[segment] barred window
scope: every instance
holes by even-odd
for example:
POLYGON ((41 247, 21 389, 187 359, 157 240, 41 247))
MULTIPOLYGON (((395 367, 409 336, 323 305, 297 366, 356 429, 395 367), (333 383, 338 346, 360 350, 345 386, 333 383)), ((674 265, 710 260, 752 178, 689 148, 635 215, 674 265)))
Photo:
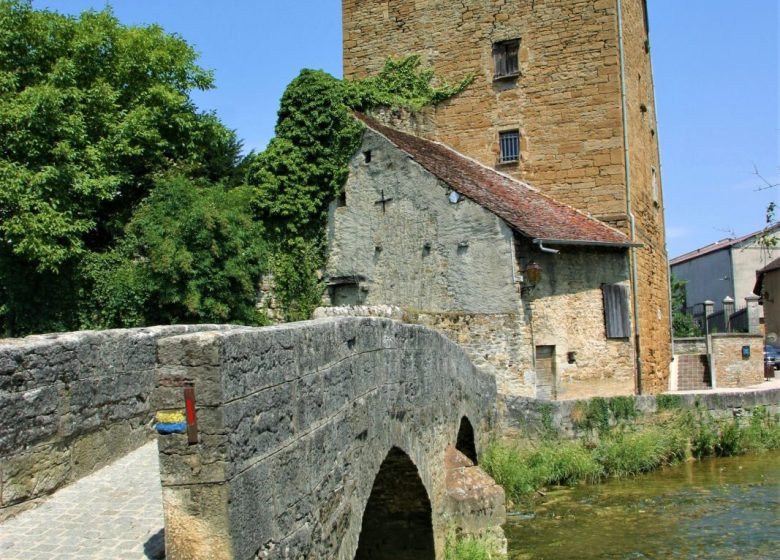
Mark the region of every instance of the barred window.
POLYGON ((517 76, 519 73, 518 59, 519 43, 520 39, 513 39, 494 43, 493 47, 494 67, 494 79, 517 76))
POLYGON ((509 163, 519 161, 519 131, 517 130, 499 132, 500 150, 500 163, 509 163))

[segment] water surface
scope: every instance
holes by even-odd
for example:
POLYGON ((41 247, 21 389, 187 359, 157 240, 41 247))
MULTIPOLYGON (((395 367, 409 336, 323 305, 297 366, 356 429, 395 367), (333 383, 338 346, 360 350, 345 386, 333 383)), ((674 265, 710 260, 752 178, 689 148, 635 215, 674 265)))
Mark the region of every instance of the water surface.
POLYGON ((505 529, 509 543, 509 560, 668 559, 712 559, 747 560, 780 559, 780 452, 741 457, 712 459, 689 463, 633 478, 548 492, 544 502, 533 511, 509 517, 505 529))

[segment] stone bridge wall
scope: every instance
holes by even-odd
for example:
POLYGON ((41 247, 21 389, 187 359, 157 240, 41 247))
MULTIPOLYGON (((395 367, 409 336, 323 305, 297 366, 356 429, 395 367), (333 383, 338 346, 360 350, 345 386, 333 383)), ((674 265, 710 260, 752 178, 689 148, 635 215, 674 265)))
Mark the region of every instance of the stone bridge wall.
POLYGON ((197 330, 223 328, 210 325, 157 327, 142 329, 96 331, 30 336, 23 339, 0 339, 0 519, 22 508, 32 500, 49 494, 58 487, 81 477, 135 449, 150 437, 149 397, 153 388, 156 342, 158 338, 197 330))
POLYGON ((455 445, 462 416, 468 418, 474 429, 477 451, 481 450, 495 424, 496 381, 474 369, 463 350, 442 335, 421 327, 379 318, 333 318, 265 328, 185 335, 158 341, 158 386, 153 398, 156 409, 170 413, 184 408, 181 386, 194 386, 199 442, 190 446, 186 434, 161 435, 159 441, 168 558, 237 558, 333 558, 353 560, 358 544, 363 514, 379 468, 393 447, 402 450, 413 462, 430 499, 437 557, 441 557, 445 529, 452 521, 445 481, 445 452, 455 445))

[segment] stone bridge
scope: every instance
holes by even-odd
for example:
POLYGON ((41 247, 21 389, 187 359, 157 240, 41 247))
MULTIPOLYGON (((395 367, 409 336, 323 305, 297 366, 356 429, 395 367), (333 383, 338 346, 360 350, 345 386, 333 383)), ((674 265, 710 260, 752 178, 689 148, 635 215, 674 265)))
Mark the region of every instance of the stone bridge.
POLYGON ((187 432, 162 435, 158 438, 165 518, 166 551, 169 559, 199 559, 304 558, 420 560, 442 558, 447 534, 457 530, 469 533, 492 533, 500 538, 504 512, 504 492, 474 464, 496 421, 496 388, 493 378, 477 371, 461 349, 440 334, 421 327, 378 318, 334 318, 263 328, 240 328, 175 336, 158 340, 156 378, 152 404, 160 419, 187 416, 187 432))

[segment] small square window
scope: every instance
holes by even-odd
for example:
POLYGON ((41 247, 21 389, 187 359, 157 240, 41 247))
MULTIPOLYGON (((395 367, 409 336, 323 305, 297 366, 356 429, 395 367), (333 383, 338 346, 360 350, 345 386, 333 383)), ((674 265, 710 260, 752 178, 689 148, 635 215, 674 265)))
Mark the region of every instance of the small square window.
POLYGON ((500 163, 510 163, 519 161, 519 132, 517 129, 512 131, 499 132, 500 152, 500 163))
POLYGON ((520 39, 513 39, 494 43, 493 47, 494 69, 494 79, 513 77, 519 75, 518 57, 519 45, 520 39))

